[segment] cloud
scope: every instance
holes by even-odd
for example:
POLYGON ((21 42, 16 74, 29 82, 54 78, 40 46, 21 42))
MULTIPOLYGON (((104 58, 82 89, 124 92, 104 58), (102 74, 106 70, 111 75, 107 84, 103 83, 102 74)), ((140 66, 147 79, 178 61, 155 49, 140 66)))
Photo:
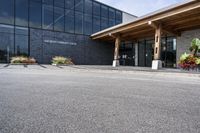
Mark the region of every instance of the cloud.
POLYGON ((179 2, 183 1, 185 0, 97 0, 99 1, 106 4, 111 5, 111 6, 124 11, 138 16, 141 16, 154 11, 165 7, 179 2))

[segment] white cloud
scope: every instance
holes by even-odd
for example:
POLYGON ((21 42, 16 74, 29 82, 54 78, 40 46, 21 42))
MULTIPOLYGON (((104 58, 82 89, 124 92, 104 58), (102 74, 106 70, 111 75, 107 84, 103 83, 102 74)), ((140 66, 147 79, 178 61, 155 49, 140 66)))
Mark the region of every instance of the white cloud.
POLYGON ((148 13, 152 12, 161 8, 163 8, 172 4, 174 4, 185 0, 97 0, 99 1, 112 6, 113 7, 117 8, 129 13, 139 16, 144 15, 148 13))

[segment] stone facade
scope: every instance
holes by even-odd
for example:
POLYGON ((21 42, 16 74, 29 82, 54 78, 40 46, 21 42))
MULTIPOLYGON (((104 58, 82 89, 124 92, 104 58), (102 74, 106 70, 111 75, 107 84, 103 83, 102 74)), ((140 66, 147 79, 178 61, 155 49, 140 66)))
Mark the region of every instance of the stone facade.
POLYGON ((114 52, 114 44, 113 44, 102 42, 95 41, 91 40, 89 36, 83 35, 78 35, 59 32, 56 32, 44 30, 34 29, 30 29, 30 56, 36 58, 36 60, 40 63, 49 64, 51 61, 52 57, 57 56, 61 56, 68 57, 72 58, 73 62, 78 65, 111 65, 112 63, 114 52))
POLYGON ((195 38, 200 38, 200 29, 196 29, 198 30, 187 31, 182 33, 181 37, 177 37, 177 58, 176 56, 177 64, 178 64, 180 57, 183 53, 186 53, 184 52, 190 53, 189 48, 191 44, 192 39, 195 38))

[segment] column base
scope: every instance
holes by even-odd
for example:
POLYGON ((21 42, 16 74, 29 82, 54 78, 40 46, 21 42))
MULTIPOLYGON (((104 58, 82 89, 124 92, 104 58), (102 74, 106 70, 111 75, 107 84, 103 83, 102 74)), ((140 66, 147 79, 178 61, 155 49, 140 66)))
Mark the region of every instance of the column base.
POLYGON ((162 68, 162 61, 160 60, 153 60, 152 63, 152 68, 153 70, 157 70, 162 68))
POLYGON ((113 60, 113 65, 111 66, 116 67, 120 65, 119 60, 113 60))

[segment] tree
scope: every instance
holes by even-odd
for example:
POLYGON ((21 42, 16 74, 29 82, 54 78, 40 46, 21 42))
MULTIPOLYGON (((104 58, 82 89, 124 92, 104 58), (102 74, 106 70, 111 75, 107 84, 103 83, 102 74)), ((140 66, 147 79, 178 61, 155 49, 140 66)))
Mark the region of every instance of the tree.
POLYGON ((190 50, 192 52, 193 56, 196 56, 198 51, 199 53, 200 51, 200 39, 196 38, 192 40, 190 50))

